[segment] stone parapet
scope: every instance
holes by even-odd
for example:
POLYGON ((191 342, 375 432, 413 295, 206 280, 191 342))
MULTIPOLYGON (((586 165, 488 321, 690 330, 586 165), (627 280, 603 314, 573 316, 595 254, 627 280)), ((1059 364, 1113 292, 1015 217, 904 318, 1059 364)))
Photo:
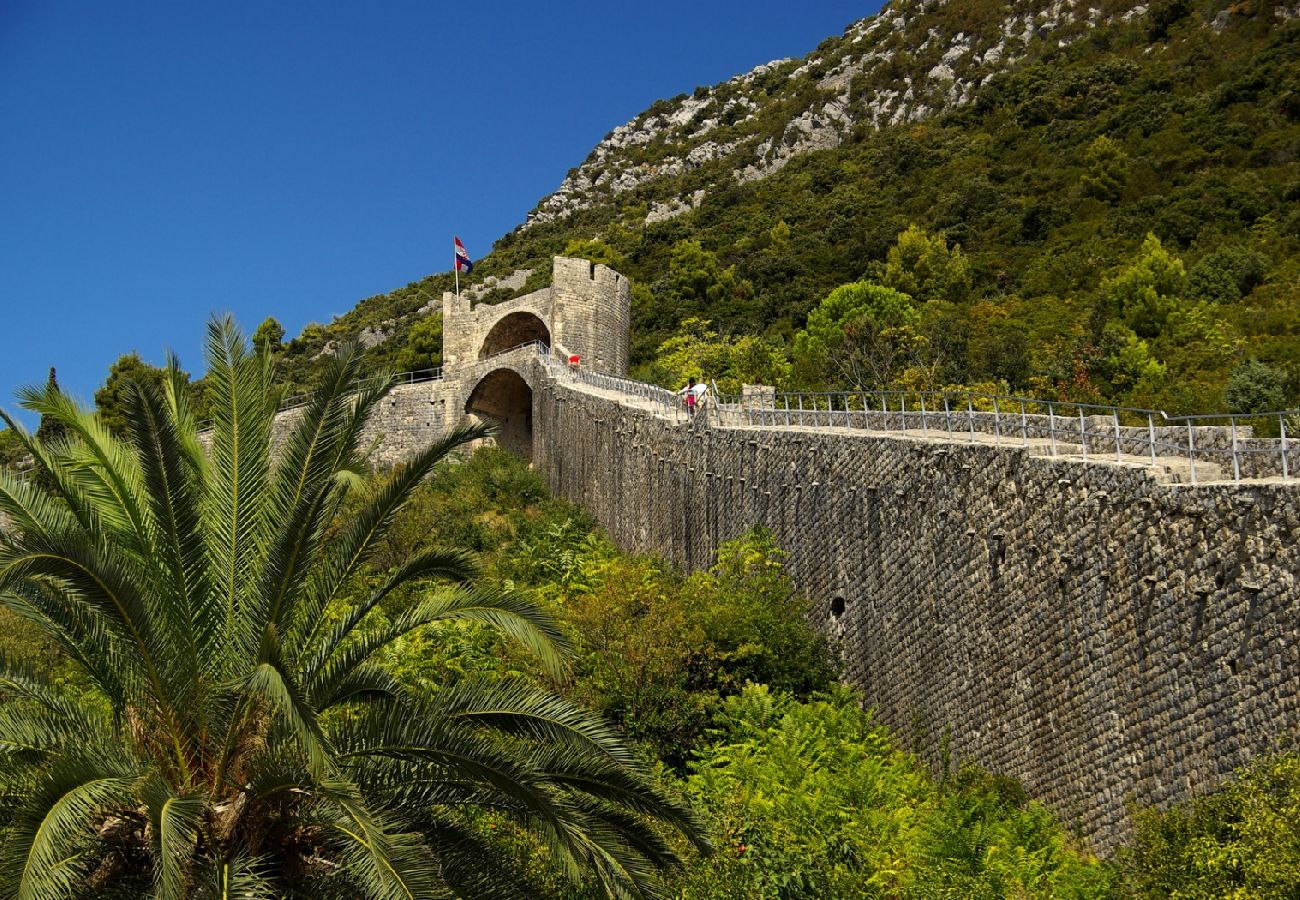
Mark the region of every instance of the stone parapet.
POLYGON ((1190 486, 1168 483, 1141 466, 1047 458, 1013 446, 948 443, 882 435, 710 427, 699 421, 677 424, 565 381, 534 381, 534 459, 554 492, 586 507, 625 550, 659 553, 690 570, 707 567, 717 546, 757 524, 772 530, 797 587, 815 600, 814 623, 839 639, 848 678, 906 742, 933 759, 947 734, 954 758, 1014 776, 1104 852, 1126 837, 1128 800, 1164 805, 1207 790, 1276 741, 1300 731, 1300 594, 1300 491, 1275 482, 1190 486))

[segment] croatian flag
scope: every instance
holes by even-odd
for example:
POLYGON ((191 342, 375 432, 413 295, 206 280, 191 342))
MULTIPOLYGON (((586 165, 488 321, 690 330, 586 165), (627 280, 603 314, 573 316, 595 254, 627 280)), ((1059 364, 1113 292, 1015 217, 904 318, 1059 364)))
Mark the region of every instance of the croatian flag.
POLYGON ((466 249, 458 237, 454 237, 455 255, 455 270, 459 272, 471 273, 473 264, 466 249))

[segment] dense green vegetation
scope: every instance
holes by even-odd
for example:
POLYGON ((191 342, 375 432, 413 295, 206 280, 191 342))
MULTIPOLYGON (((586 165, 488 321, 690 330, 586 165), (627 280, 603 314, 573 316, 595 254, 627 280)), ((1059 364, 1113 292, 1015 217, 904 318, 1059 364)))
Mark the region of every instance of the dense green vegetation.
MULTIPOLYGON (((594 741, 646 779, 643 797, 682 798, 702 813, 709 856, 638 817, 617 820, 686 864, 666 879, 662 895, 694 900, 851 897, 1288 897, 1300 887, 1300 784, 1295 756, 1262 760, 1234 785, 1165 813, 1139 809, 1134 843, 1113 862, 1098 862, 1013 782, 970 768, 930 768, 873 721, 854 692, 835 686, 835 651, 808 627, 770 536, 758 531, 722 547, 711 570, 684 576, 657 559, 619 554, 580 510, 549 497, 539 475, 505 452, 488 448, 418 484, 416 476, 447 448, 440 446, 410 468, 382 476, 328 478, 332 524, 316 529, 319 553, 329 555, 377 518, 376 503, 396 511, 371 542, 369 559, 335 584, 319 628, 337 648, 326 682, 352 679, 356 689, 321 693, 290 642, 237 663, 251 637, 223 650, 193 635, 199 647, 230 661, 228 677, 193 683, 174 671, 190 663, 174 654, 156 654, 165 688, 154 697, 143 662, 121 655, 130 638, 114 626, 92 648, 67 616, 95 590, 51 571, 8 577, 0 636, 7 673, 0 705, 7 860, 52 860, 58 843, 81 854, 21 896, 90 896, 114 883, 122 896, 202 895, 202 876, 219 848, 231 848, 229 876, 256 892, 311 883, 313 892, 384 895, 369 846, 347 853, 330 823, 360 813, 337 783, 312 772, 344 747, 361 752, 369 711, 403 703, 414 716, 386 723, 414 742, 451 711, 473 718, 475 692, 492 710, 478 737, 503 728, 516 752, 576 729, 563 743, 565 756, 594 741), (232 817, 219 786, 197 777, 181 784, 181 760, 200 770, 204 742, 193 734, 173 762, 166 734, 198 717, 221 714, 226 692, 261 711, 243 724, 263 737, 239 746, 243 803, 229 835, 208 832, 232 817), (473 590, 406 578, 440 568, 463 572, 470 557, 431 550, 450 545, 474 555, 473 590), (259 786, 293 769, 295 802, 269 805, 259 786), (41 771, 69 790, 61 807, 50 791, 12 790, 41 771), (43 838, 31 830, 38 807, 56 827, 43 838), (169 684, 205 700, 177 708, 169 684), (547 664, 547 649, 568 648, 566 666, 547 664), (23 579, 62 588, 53 593, 25 590, 23 579), (621 750, 612 724, 639 748, 621 750), (277 695, 271 672, 279 673, 289 694, 277 695), (396 483, 410 491, 404 504, 393 497, 396 483), (102 655, 118 667, 87 666, 102 655)), ((605 895, 601 879, 565 877, 566 848, 511 803, 459 806, 423 789, 389 796, 368 826, 387 831, 390 858, 403 856, 402 829, 456 828, 432 840, 439 878, 465 896, 507 896, 505 873, 517 872, 521 895, 581 900, 605 895)), ((52 497, 8 479, 5 508, 52 522, 78 508, 88 480, 124 474, 147 499, 148 456, 130 476, 130 449, 47 388, 27 397, 33 409, 64 415, 77 441, 115 455, 113 465, 71 470, 58 453, 42 455, 59 477, 52 497)), ((128 391, 128 432, 141 450, 142 404, 151 396, 164 422, 184 408, 184 380, 174 368, 163 391, 128 391)), ((369 802, 411 780, 401 754, 368 775, 355 764, 339 770, 369 802)), ((169 588, 155 601, 137 593, 145 638, 177 625, 160 617, 178 596, 169 588)), ((204 464, 179 447, 156 458, 163 469, 222 466, 222 452, 204 464)), ((153 539, 149 559, 165 579, 169 553, 153 539)), ((21 538, 6 542, 8 560, 36 537, 25 520, 21 538)), ((112 528, 129 558, 129 516, 112 528)), ((307 575, 297 604, 308 603, 319 578, 307 575)))
POLYGON ((488 434, 484 425, 457 429, 391 471, 365 479, 361 428, 390 385, 388 377, 363 377, 357 353, 339 353, 290 436, 272 453, 275 400, 267 345, 255 353, 230 322, 212 322, 206 343, 212 429, 201 447, 184 374, 172 362, 162 384, 127 380, 120 398, 121 438, 100 415, 82 410, 53 383, 22 392, 24 407, 62 425, 66 436, 47 445, 17 430, 44 481, 0 473, 0 604, 36 627, 41 646, 0 664, 0 895, 28 900, 67 897, 334 897, 527 896, 529 871, 506 865, 483 816, 502 817, 546 851, 554 869, 591 882, 604 897, 641 897, 654 891, 656 873, 679 861, 668 834, 708 847, 688 806, 659 789, 632 748, 602 720, 531 680, 443 679, 434 690, 410 690, 376 659, 433 623, 480 623, 523 646, 541 672, 561 672, 568 641, 550 613, 519 592, 471 586, 476 560, 461 548, 422 545, 378 571, 366 566, 414 491, 452 452, 488 434), (56 677, 49 647, 73 670, 73 684, 56 677))
MULTIPOLYGON (((634 362, 643 377, 668 382, 687 369, 726 381, 762 380, 812 388, 824 383, 794 340, 834 289, 863 281, 895 289, 912 299, 905 332, 891 331, 882 344, 891 364, 850 374, 867 384, 972 385, 1052 397, 1157 406, 1175 413, 1297 404, 1300 388, 1300 119, 1300 21, 1279 21, 1270 2, 1235 4, 1220 31, 1209 27, 1223 3, 1156 4, 1151 14, 1063 34, 1075 42, 1031 41, 1025 60, 981 84, 970 103, 917 124, 858 128, 843 146, 801 155, 768 178, 740 184, 730 172, 744 161, 725 157, 599 202, 562 220, 511 232, 475 267, 475 278, 547 266, 550 255, 567 251, 614 264, 634 280, 634 362), (644 224, 650 202, 708 190, 700 208, 667 221, 644 224), (1265 386, 1265 390, 1229 391, 1233 381, 1265 386)), ((309 358, 328 341, 406 314, 442 288, 440 276, 366 302, 332 325, 310 329, 285 347, 290 381, 310 380, 309 358)), ((710 140, 780 129, 819 73, 792 74, 792 63, 760 78, 760 114, 710 134, 710 140)), ((943 4, 914 14, 908 35, 982 33, 1000 27, 1003 4, 943 4)), ((855 95, 903 85, 932 66, 943 43, 918 53, 911 37, 893 36, 894 61, 859 77, 855 95)), ((403 350, 410 321, 380 348, 376 364, 391 364, 403 350)), ((683 137, 675 133, 627 152, 650 159, 683 137)), ((834 38, 817 51, 832 61, 848 49, 834 38)), ((714 102, 725 108, 734 85, 715 87, 714 102)), ((878 328, 864 342, 880 351, 878 328)))
MULTIPOLYGON (((0 469, 36 462, 31 479, 1 475, 0 506, 20 527, 0 545, 0 870, 5 896, 203 896, 209 876, 254 896, 400 895, 400 879, 474 896, 740 898, 907 897, 1300 897, 1300 764, 1294 754, 1261 759, 1229 786, 1166 811, 1136 809, 1133 841, 1113 861, 1099 861, 1014 782, 974 769, 926 765, 946 748, 905 749, 837 679, 837 652, 808 627, 771 536, 758 531, 724 546, 709 571, 683 575, 658 559, 621 555, 580 510, 549 497, 538 474, 491 447, 458 464, 437 463, 455 439, 395 473, 368 474, 354 457, 341 391, 372 374, 440 365, 442 318, 425 308, 453 283, 447 272, 365 300, 349 313, 287 341, 274 318, 256 329, 257 358, 228 342, 202 380, 123 355, 96 397, 98 420, 67 405, 54 381, 26 396, 41 418, 45 450, 14 426, 0 431, 0 469), (217 532, 232 524, 230 410, 255 411, 252 435, 281 395, 323 384, 335 455, 291 451, 293 469, 261 462, 255 549, 236 553, 217 532), (239 640, 200 625, 201 598, 224 584, 240 599, 218 616, 239 640), (449 767, 451 747, 507 764, 511 779, 449 767), (217 450, 206 461, 192 440, 194 419, 213 420, 217 450), (393 333, 361 358, 342 348, 364 329, 393 333), (284 507, 292 473, 302 472, 316 505, 284 507), (73 561, 109 577, 98 586, 75 574, 73 561), (336 555, 361 540, 367 552, 346 565, 336 555), (248 398, 221 377, 240 367, 248 398), (63 568, 33 559, 56 545, 63 568), (263 614, 283 585, 284 613, 263 614), (236 560, 241 580, 212 566, 236 560), (425 578, 442 571, 473 586, 425 578), (113 606, 107 583, 131 603, 113 606), (382 523, 363 538, 355 522, 382 523)), ((1192 411, 1259 411, 1298 404, 1300 386, 1300 22, 1277 19, 1272 1, 1165 0, 1140 17, 1029 44, 1025 61, 981 83, 970 103, 917 124, 856 128, 846 144, 797 157, 773 176, 739 184, 730 173, 746 160, 727 156, 501 238, 472 280, 535 268, 522 291, 489 290, 486 303, 541 286, 555 252, 606 262, 633 278, 633 374, 670 386, 704 375, 731 392, 746 380, 797 388, 962 386, 1192 411), (650 204, 706 190, 699 209, 646 225, 650 204)), ((734 83, 703 92, 722 124, 711 139, 782 138, 848 42, 836 37, 820 46, 821 68, 785 63, 756 80, 761 105, 750 118, 734 83)), ((983 0, 917 9, 908 35, 888 36, 889 63, 854 79, 854 104, 934 67, 944 42, 922 50, 911 36, 997 30, 1004 4, 983 0)), ((636 162, 664 160, 690 129, 688 125, 628 151, 636 162)))
MULTIPOLYGON (((1300 783, 1295 756, 1262 761, 1237 784, 1164 813, 1140 809, 1133 846, 1112 862, 1100 864, 1079 848, 1068 832, 1013 782, 973 769, 931 770, 861 709, 862 698, 832 684, 835 654, 806 625, 769 535, 758 532, 724 546, 712 570, 686 576, 655 559, 617 553, 580 509, 549 497, 539 474, 503 451, 488 448, 421 488, 396 520, 375 564, 398 560, 423 542, 460 544, 481 554, 484 586, 522 589, 554 609, 575 645, 573 665, 556 681, 481 626, 441 625, 394 648, 383 663, 404 683, 429 689, 463 678, 540 678, 574 699, 602 711, 660 762, 666 788, 689 797, 707 818, 715 854, 694 858, 670 884, 669 895, 685 899, 855 897, 1128 897, 1201 896, 1290 897, 1300 888, 1300 783)), ((502 844, 517 857, 540 865, 546 854, 526 839, 503 833, 502 844)), ((557 878, 538 880, 539 897, 586 897, 557 878)), ((929 747, 926 756, 943 760, 943 748, 929 747)))
POLYGON ((1292 754, 1261 758, 1245 770, 1236 781, 1219 790, 1165 812, 1142 810, 1136 814, 1136 835, 1130 849, 1124 853, 1125 895, 1147 898, 1219 898, 1223 897, 1284 898, 1300 894, 1300 756, 1292 754))

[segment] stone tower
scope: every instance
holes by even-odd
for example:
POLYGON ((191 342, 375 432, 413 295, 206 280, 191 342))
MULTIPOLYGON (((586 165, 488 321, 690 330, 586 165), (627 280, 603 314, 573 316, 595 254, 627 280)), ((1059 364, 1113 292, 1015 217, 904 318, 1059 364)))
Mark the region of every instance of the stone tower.
POLYGON ((608 267, 580 259, 554 257, 552 285, 501 304, 473 306, 468 292, 459 298, 449 292, 443 294, 444 366, 449 374, 480 359, 535 339, 548 343, 560 356, 580 356, 582 368, 604 374, 626 375, 629 361, 630 287, 626 278, 608 267))

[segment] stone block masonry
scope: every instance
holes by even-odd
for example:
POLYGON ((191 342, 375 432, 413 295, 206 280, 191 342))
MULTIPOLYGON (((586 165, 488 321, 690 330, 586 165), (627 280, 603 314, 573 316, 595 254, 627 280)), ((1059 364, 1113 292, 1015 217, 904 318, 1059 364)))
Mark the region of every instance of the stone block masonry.
MULTIPOLYGON (((1300 485, 1270 479, 1283 456, 1262 439, 1242 483, 1180 484, 1171 475, 1186 459, 1145 460, 1155 431, 1079 421, 1093 458, 1041 456, 1045 425, 1032 416, 1010 423, 1019 440, 1005 440, 1007 420, 971 415, 967 442, 940 431, 889 432, 917 425, 918 411, 777 410, 770 389, 752 388, 726 427, 685 418, 671 393, 626 381, 628 292, 623 276, 581 260, 555 259, 553 286, 493 307, 445 298, 447 362, 441 379, 395 386, 367 427, 376 463, 393 463, 428 445, 469 414, 497 420, 502 444, 531 457, 555 493, 586 507, 624 550, 658 553, 689 570, 709 566, 719 544, 759 524, 774 532, 796 586, 814 600, 813 622, 839 641, 847 677, 909 746, 938 763, 939 748, 1019 780, 1104 853, 1127 837, 1127 802, 1166 805, 1212 788, 1257 754, 1300 732, 1300 485), (580 374, 540 358, 545 345, 583 358, 580 374)), ((1242 436, 1201 429, 1197 441, 1202 478, 1225 477, 1242 436)), ((300 413, 290 409, 276 423, 282 436, 300 413)))
POLYGON ((797 586, 816 601, 815 622, 840 640, 848 678, 908 745, 935 759, 946 734, 954 756, 1016 777, 1104 853, 1127 836, 1127 801, 1165 805, 1211 788, 1253 757, 1300 730, 1300 550, 1300 490, 1267 482, 1194 486, 1167 483, 1143 467, 1040 457, 1023 449, 879 435, 678 424, 566 381, 534 377, 533 456, 554 492, 586 507, 624 549, 659 553, 688 569, 707 567, 718 544, 758 524, 773 530, 797 586))
POLYGON ((449 371, 529 341, 537 340, 553 347, 564 356, 579 355, 586 370, 606 374, 625 375, 629 361, 630 283, 624 276, 605 266, 582 259, 554 257, 551 286, 498 305, 472 304, 472 295, 467 292, 458 298, 449 292, 443 295, 444 337, 444 365, 449 371))

